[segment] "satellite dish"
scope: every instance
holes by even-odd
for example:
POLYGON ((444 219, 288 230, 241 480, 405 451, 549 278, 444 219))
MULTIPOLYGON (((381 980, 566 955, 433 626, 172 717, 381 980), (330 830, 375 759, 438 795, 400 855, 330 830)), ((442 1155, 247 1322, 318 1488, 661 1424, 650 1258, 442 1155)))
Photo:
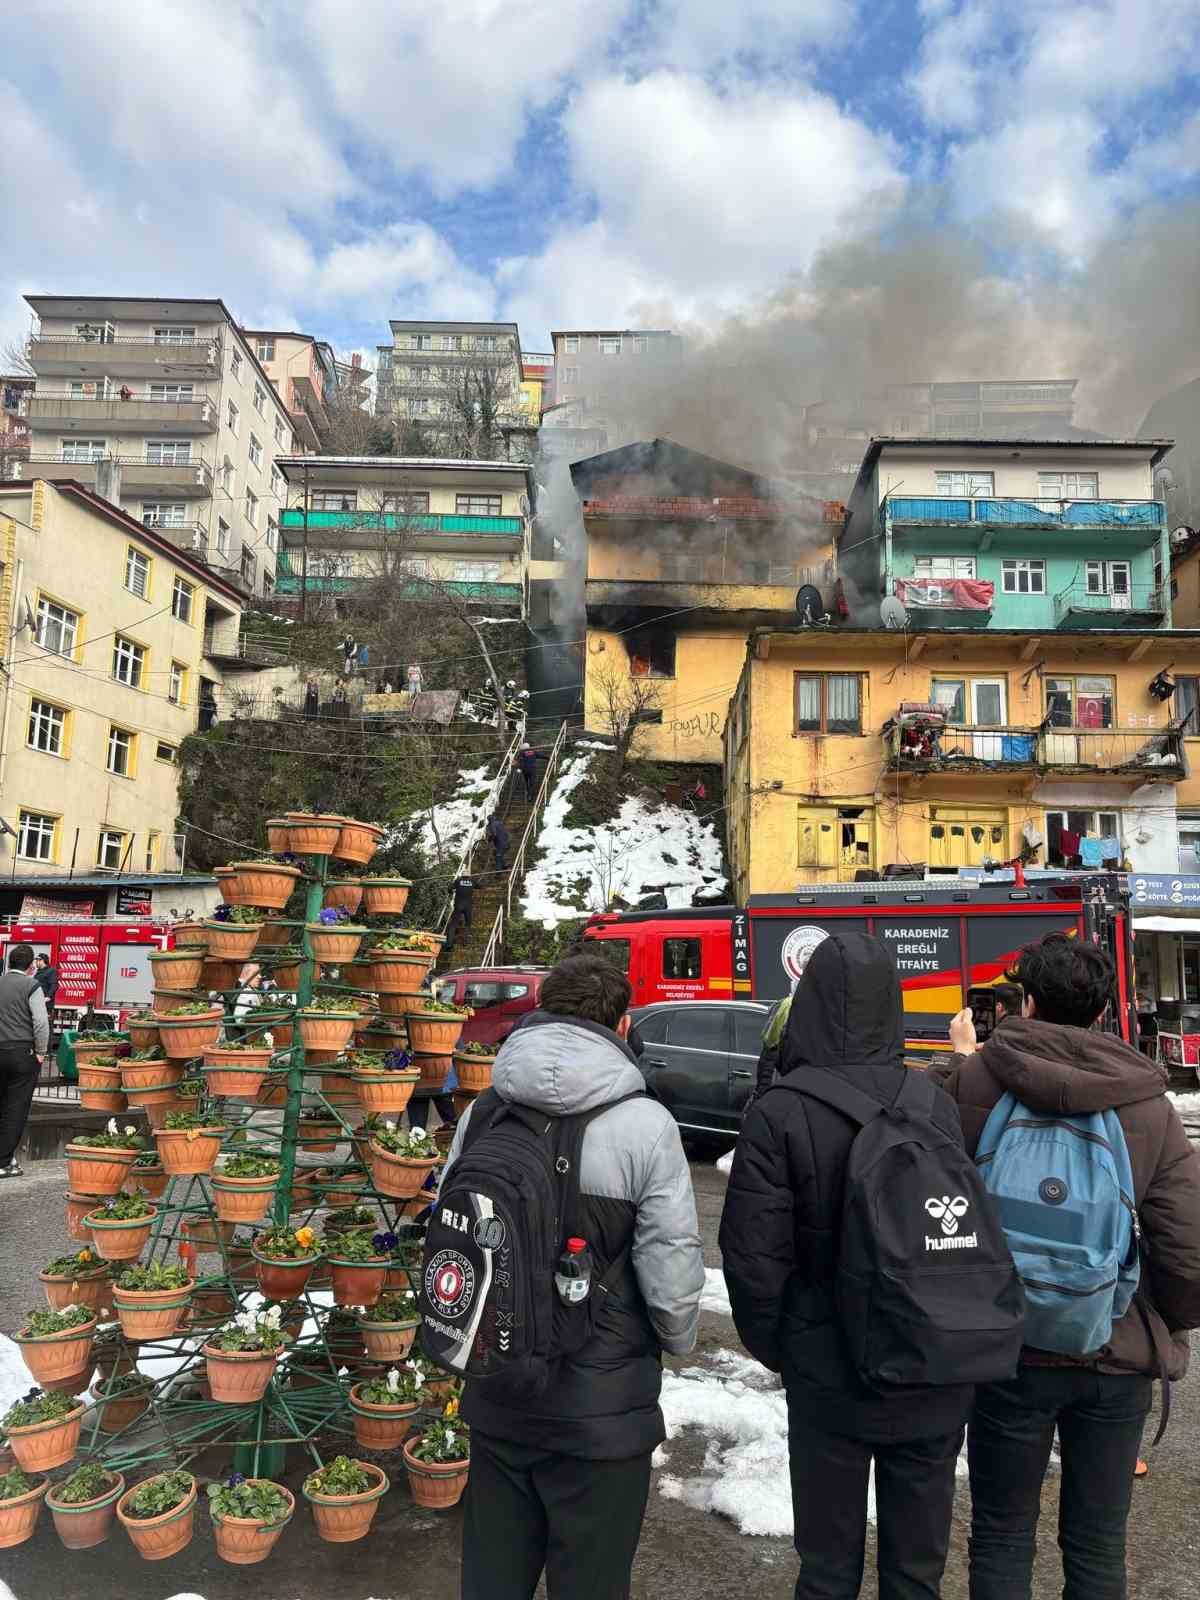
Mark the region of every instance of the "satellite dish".
POLYGON ((820 592, 814 585, 807 584, 800 586, 795 599, 795 606, 801 625, 816 625, 824 619, 825 609, 820 592))
POLYGON ((1185 547, 1193 536, 1194 530, 1186 526, 1179 526, 1170 533, 1170 544, 1173 549, 1181 549, 1185 547))
POLYGON ((522 515, 528 516, 530 512, 530 502, 527 495, 522 494, 519 503, 519 507, 522 515))
POLYGON ((899 599, 893 596, 887 596, 880 603, 880 620, 886 628, 894 630, 907 628, 908 623, 908 614, 906 609, 899 599))
POLYGON ((24 598, 25 625, 31 633, 36 635, 37 631, 37 625, 33 610, 27 594, 24 598))

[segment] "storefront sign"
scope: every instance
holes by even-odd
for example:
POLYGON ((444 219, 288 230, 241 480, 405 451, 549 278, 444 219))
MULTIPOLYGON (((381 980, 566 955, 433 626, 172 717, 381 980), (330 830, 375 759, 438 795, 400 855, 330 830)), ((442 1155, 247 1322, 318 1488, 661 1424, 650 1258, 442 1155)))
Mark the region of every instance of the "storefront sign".
POLYGON ((1182 874, 1174 876, 1133 874, 1129 879, 1130 898, 1133 906, 1161 906, 1192 909, 1200 907, 1200 874, 1182 874))
POLYGON ((28 894, 22 899, 20 917, 22 921, 45 920, 76 920, 89 918, 94 915, 94 900, 59 900, 28 894))
POLYGON ((115 916, 148 916, 152 912, 151 893, 148 889, 126 888, 117 888, 115 916))

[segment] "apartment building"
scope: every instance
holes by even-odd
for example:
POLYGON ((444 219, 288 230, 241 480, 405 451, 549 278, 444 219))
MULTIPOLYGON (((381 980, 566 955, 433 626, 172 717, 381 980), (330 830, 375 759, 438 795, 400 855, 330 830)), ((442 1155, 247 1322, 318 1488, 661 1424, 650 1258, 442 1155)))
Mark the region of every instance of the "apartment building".
POLYGON ((338 366, 331 346, 309 335, 295 332, 244 329, 243 333, 286 408, 295 438, 303 450, 319 452, 331 430, 331 414, 339 388, 338 366))
POLYGON ((163 528, 127 514, 80 482, 0 482, 0 625, 9 644, 0 691, 0 866, 5 876, 48 878, 101 871, 146 874, 175 871, 182 867, 177 844, 178 749, 194 731, 226 663, 238 661, 241 589, 171 541, 163 528))
POLYGON ((553 402, 557 405, 575 403, 579 426, 605 426, 605 413, 619 397, 622 388, 653 371, 667 369, 681 357, 683 345, 682 337, 666 329, 612 329, 608 330, 565 330, 552 332, 554 368, 553 402))
POLYGON ((24 374, 0 374, 0 478, 9 476, 18 462, 28 459, 30 439, 27 417, 28 399, 33 390, 35 379, 24 374))
POLYGON ((551 352, 523 352, 521 356, 522 369, 521 398, 521 410, 536 426, 540 426, 542 413, 549 401, 552 390, 554 375, 554 358, 551 352))
POLYGON ((248 595, 269 596, 274 590, 282 482, 274 460, 295 451, 292 416, 255 352, 222 301, 29 295, 25 298, 39 321, 28 346, 37 385, 26 406, 32 444, 24 477, 86 482, 248 595))
POLYGON ((454 425, 454 396, 467 378, 483 378, 498 389, 501 421, 516 422, 521 414, 521 387, 523 380, 519 332, 516 323, 391 320, 392 344, 379 346, 376 377, 376 415, 392 415, 442 431, 454 425))
POLYGON ((421 598, 420 577, 434 578, 456 594, 486 602, 489 608, 525 608, 530 533, 535 485, 530 465, 504 461, 460 461, 432 458, 297 456, 278 463, 287 483, 288 503, 283 512, 278 597, 299 611, 302 596, 347 596, 379 574, 401 568, 411 577, 413 598, 421 598))

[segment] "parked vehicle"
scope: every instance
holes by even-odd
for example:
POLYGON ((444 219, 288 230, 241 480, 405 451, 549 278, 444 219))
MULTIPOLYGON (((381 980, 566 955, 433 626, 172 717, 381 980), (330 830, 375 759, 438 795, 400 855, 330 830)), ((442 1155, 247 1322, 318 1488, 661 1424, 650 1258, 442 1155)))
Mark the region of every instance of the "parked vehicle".
POLYGON ((755 1001, 665 1002, 634 1009, 629 1040, 648 1085, 684 1129, 695 1133, 736 1134, 746 1102, 753 1088, 763 1031, 771 1007, 755 1001))
POLYGON ((149 957, 157 951, 174 947, 174 940, 169 923, 147 919, 76 919, 69 920, 7 921, 0 925, 0 965, 7 966, 8 952, 15 943, 30 943, 36 955, 47 955, 59 978, 51 1022, 55 1035, 79 1027, 85 1013, 99 1013, 98 1026, 104 1026, 103 1015, 116 1027, 127 1013, 150 1005, 154 982, 149 957))
POLYGON ((549 970, 546 966, 517 966, 487 968, 464 968, 441 974, 435 979, 433 987, 439 1000, 470 1008, 473 1013, 464 1026, 458 1046, 477 1042, 498 1046, 509 1034, 523 1015, 537 1008, 542 980, 549 970))

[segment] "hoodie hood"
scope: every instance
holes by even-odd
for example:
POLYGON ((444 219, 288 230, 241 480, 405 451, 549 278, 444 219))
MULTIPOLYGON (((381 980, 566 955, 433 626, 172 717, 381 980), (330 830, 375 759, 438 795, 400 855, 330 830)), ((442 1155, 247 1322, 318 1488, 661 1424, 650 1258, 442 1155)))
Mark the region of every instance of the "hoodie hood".
POLYGON ((492 1086, 503 1099, 557 1116, 586 1112, 647 1088, 645 1080, 632 1053, 615 1032, 595 1024, 536 1011, 523 1020, 502 1045, 493 1066, 492 1086))
POLYGON ((794 992, 781 1052, 781 1069, 785 1074, 801 1066, 847 1067, 902 1066, 904 1054, 903 1012, 899 979, 893 959, 884 944, 873 936, 851 932, 830 934, 816 947, 794 992))
POLYGON ((1167 1086, 1159 1066, 1111 1034, 1017 1017, 1005 1020, 981 1048, 982 1060, 995 1079, 1024 1105, 1042 1114, 1091 1114, 1162 1096, 1167 1086))

